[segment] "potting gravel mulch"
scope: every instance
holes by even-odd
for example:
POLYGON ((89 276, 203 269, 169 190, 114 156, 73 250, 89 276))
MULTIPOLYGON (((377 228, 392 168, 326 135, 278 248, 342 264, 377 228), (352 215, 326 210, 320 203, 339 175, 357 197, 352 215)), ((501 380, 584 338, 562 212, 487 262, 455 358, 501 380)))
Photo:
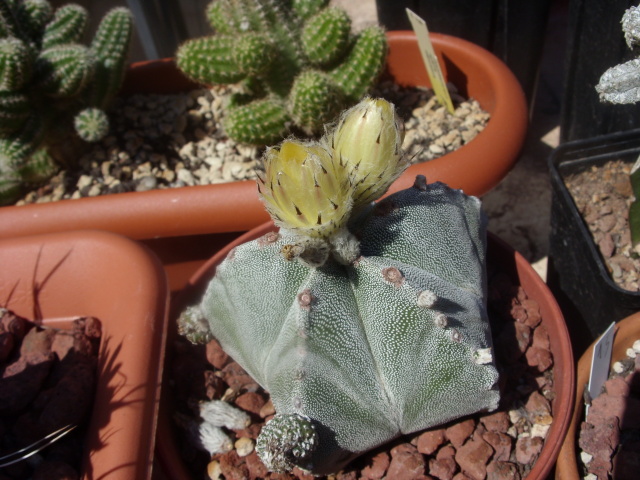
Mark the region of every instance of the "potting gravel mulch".
MULTIPOLYGON (((489 313, 500 379, 501 403, 495 412, 478 414, 432 429, 405 436, 360 456, 339 473, 324 478, 335 480, 377 479, 412 480, 416 479, 463 480, 518 480, 526 477, 542 450, 548 430, 553 420, 551 404, 554 398, 554 368, 547 330, 542 323, 539 305, 504 274, 489 270, 489 313)), ((193 346, 182 337, 174 342, 169 384, 175 403, 175 428, 184 461, 194 478, 225 479, 296 479, 309 480, 316 478, 297 469, 291 474, 268 473, 254 450, 255 440, 262 426, 275 412, 269 396, 241 367, 225 354, 215 340, 205 346, 193 346), (222 443, 224 451, 211 455, 203 451, 194 427, 202 422, 198 412, 202 405, 214 400, 222 400, 242 411, 250 420, 243 428, 227 429, 228 441, 222 443)))
MULTIPOLYGON (((215 86, 209 89, 200 89, 173 95, 134 95, 124 98, 117 98, 110 112, 111 134, 82 155, 76 168, 62 170, 46 184, 33 189, 15 204, 20 205, 125 192, 211 184, 256 178, 256 173, 261 167, 261 157, 264 149, 235 143, 227 137, 221 125, 225 100, 232 91, 231 87, 215 86)), ((490 115, 482 110, 477 101, 464 99, 451 90, 456 110, 452 116, 437 101, 432 91, 424 88, 402 88, 388 81, 380 84, 371 95, 386 98, 397 105, 399 114, 405 119, 406 134, 404 148, 412 162, 426 161, 443 155, 472 140, 485 127, 490 115)))
POLYGON ((603 392, 590 402, 589 411, 586 420, 581 423, 579 435, 580 454, 578 463, 585 480, 632 480, 637 478, 640 467, 640 338, 627 352, 627 356, 624 360, 614 363, 610 376, 603 388, 603 392))
POLYGON ((7 310, 0 307, 0 457, 19 450, 68 425, 73 424, 80 426, 45 449, 25 460, 0 469, 0 480, 71 480, 80 478, 85 426, 93 401, 98 349, 101 335, 100 321, 91 317, 75 319, 70 330, 42 327, 7 310))
POLYGON ((601 166, 594 166, 581 172, 574 173, 565 177, 565 183, 595 242, 614 282, 623 289, 635 292, 640 290, 640 253, 632 249, 628 217, 629 206, 634 198, 629 176, 632 163, 616 160, 607 162, 601 166))

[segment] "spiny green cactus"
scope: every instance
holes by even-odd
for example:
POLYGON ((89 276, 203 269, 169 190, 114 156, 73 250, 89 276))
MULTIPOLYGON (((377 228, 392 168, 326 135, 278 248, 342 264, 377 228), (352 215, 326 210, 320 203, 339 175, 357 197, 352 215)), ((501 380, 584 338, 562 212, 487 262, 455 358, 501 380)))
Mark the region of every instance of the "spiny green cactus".
POLYGON ((79 43, 85 32, 88 16, 84 8, 73 3, 54 10, 46 0, 0 0, 0 158, 4 159, 0 173, 0 205, 11 203, 20 195, 20 184, 42 181, 54 173, 56 162, 67 164, 72 161, 59 151, 61 145, 75 145, 82 141, 97 141, 108 132, 108 119, 104 111, 121 85, 132 32, 132 16, 127 8, 117 7, 108 12, 102 20, 90 45, 86 46, 79 43))
MULTIPOLYGON (((635 58, 624 63, 610 68, 604 72, 596 86, 596 90, 599 94, 602 101, 618 104, 631 104, 640 101, 640 58, 635 58)), ((632 245, 636 249, 640 243, 640 157, 631 169, 630 180, 635 198, 629 208, 629 223, 632 245)), ((627 45, 632 49, 640 43, 640 5, 626 10, 621 22, 627 45)))
POLYGON ((186 309, 179 321, 180 331, 193 341, 214 338, 270 394, 277 413, 263 428, 255 447, 269 470, 284 471, 298 467, 316 474, 334 473, 356 456, 398 436, 433 427, 468 414, 497 408, 499 397, 486 304, 487 291, 485 266, 486 224, 479 200, 439 183, 429 184, 419 175, 413 187, 387 197, 373 206, 371 192, 381 195, 406 165, 399 147, 403 135, 392 105, 384 101, 367 99, 346 113, 335 131, 329 131, 319 143, 290 140, 266 152, 264 177, 259 183, 261 195, 280 230, 234 248, 217 268, 200 304, 186 309))
POLYGON ((203 84, 224 84, 244 82, 246 90, 242 101, 232 100, 227 109, 223 124, 228 135, 238 142, 266 145, 280 140, 290 132, 298 130, 309 136, 321 134, 323 125, 331 120, 341 110, 359 101, 373 85, 383 66, 386 56, 386 39, 383 30, 377 27, 369 27, 354 37, 350 30, 350 20, 344 10, 327 6, 329 0, 215 0, 207 6, 206 15, 216 34, 187 41, 178 50, 176 56, 178 66, 187 76, 203 84))

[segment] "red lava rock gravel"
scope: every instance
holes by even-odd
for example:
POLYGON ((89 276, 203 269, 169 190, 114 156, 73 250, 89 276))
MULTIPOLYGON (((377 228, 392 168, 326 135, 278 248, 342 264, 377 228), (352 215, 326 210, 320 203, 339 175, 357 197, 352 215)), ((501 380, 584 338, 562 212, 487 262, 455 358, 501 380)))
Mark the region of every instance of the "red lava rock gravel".
POLYGON ((578 462, 586 479, 590 480, 627 479, 636 479, 640 468, 640 340, 630 352, 632 356, 616 364, 601 393, 591 402, 586 420, 581 423, 578 444, 582 450, 578 462))
POLYGON ((78 479, 82 451, 83 431, 82 424, 90 410, 93 399, 98 350, 101 334, 101 323, 93 318, 81 318, 74 320, 71 331, 42 327, 0 307, 0 456, 16 451, 69 424, 77 424, 81 426, 27 461, 23 461, 3 468, 0 474, 0 479, 65 480, 78 479))

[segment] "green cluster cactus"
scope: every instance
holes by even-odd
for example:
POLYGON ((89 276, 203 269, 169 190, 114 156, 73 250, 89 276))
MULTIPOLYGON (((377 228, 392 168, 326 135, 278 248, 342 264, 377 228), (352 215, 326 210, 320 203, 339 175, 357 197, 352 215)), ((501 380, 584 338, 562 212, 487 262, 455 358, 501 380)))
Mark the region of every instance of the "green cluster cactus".
POLYGON ((349 16, 342 9, 327 6, 329 0, 215 0, 207 7, 207 17, 215 32, 210 36, 190 40, 181 45, 176 54, 177 67, 195 81, 205 84, 224 84, 243 83, 244 90, 230 101, 224 121, 224 127, 229 137, 241 143, 268 145, 280 140, 293 130, 312 136, 321 134, 323 126, 342 110, 358 102, 370 89, 383 68, 386 57, 387 46, 384 31, 375 25, 355 35, 351 33, 349 16))
MULTIPOLYGON (((601 100, 606 102, 618 104, 630 104, 640 102, 640 58, 635 58, 623 63, 612 67, 603 73, 596 88, 601 100)), ((629 223, 633 248, 640 246, 640 156, 632 168, 630 177, 634 198, 629 208, 629 223)), ((636 45, 640 44, 640 6, 635 6, 625 11, 621 23, 626 42, 629 48, 633 49, 636 45)))
POLYGON ((132 15, 127 8, 117 7, 108 12, 102 20, 89 47, 80 43, 85 33, 89 15, 84 7, 72 3, 54 10, 47 0, 0 0, 0 205, 11 203, 18 197, 24 185, 42 181, 54 173, 59 163, 67 161, 59 151, 64 146, 82 141, 93 142, 103 137, 108 131, 108 120, 105 110, 119 89, 123 79, 133 25, 132 15))
POLYGON ((407 166, 401 150, 402 133, 392 105, 383 100, 366 99, 345 113, 339 123, 318 142, 289 140, 265 152, 265 173, 258 186, 266 206, 280 230, 234 248, 217 268, 200 304, 186 308, 179 320, 180 332, 196 343, 215 339, 270 394, 277 413, 262 429, 255 446, 263 462, 271 471, 286 471, 298 467, 318 475, 336 472, 354 457, 400 435, 426 429, 478 411, 496 409, 499 396, 486 303, 486 224, 479 200, 439 183, 429 184, 419 175, 413 187, 372 203, 407 166))

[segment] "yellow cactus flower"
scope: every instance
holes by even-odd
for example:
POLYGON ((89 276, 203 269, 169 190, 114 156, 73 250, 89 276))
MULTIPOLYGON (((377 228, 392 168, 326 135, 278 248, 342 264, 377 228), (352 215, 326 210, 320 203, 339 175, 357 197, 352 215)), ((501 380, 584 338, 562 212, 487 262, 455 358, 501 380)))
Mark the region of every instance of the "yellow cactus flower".
POLYGON ((259 179, 258 188, 267 209, 274 220, 280 226, 314 238, 329 238, 347 223, 352 205, 350 184, 346 170, 338 164, 324 147, 317 143, 306 143, 296 140, 285 140, 279 147, 269 148, 264 155, 265 170, 264 177, 259 179))
POLYGON ((365 98, 355 106, 344 112, 335 131, 324 140, 331 148, 334 159, 341 165, 345 165, 351 173, 354 190, 354 209, 362 206, 382 196, 391 184, 409 165, 402 152, 402 144, 404 137, 404 129, 401 121, 396 114, 394 105, 382 99, 365 98))

